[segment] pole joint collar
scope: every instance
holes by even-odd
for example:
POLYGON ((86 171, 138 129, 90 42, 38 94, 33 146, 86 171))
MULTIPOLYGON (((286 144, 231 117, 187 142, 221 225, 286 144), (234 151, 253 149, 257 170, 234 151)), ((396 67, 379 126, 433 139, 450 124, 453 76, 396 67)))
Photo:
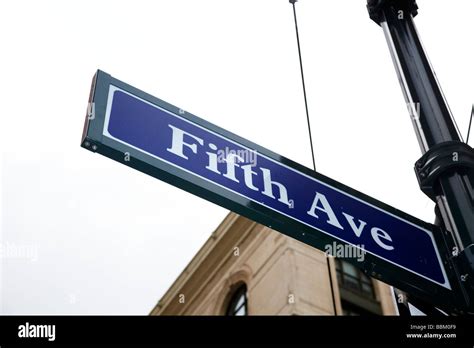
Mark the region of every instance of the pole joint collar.
POLYGON ((468 145, 460 141, 447 141, 434 146, 425 153, 415 164, 415 171, 421 190, 435 202, 436 196, 435 187, 439 177, 446 172, 457 172, 474 169, 474 150, 468 145))
MULTIPOLYGON (((384 20, 384 16, 383 11, 391 7, 399 11, 406 11, 414 17, 418 14, 418 7, 415 0, 367 0, 367 9, 369 13, 370 18, 378 24, 380 24, 384 20)), ((405 18, 405 15, 402 16, 405 18)))

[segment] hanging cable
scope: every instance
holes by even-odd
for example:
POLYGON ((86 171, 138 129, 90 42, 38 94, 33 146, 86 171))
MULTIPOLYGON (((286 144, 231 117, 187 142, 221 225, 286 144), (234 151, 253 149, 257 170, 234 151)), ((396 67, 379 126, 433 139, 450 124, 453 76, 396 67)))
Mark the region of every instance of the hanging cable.
MULTIPOLYGON (((307 99, 302 59, 298 28, 296 11, 295 6, 296 0, 288 0, 292 4, 296 34, 299 58, 300 68, 302 83, 306 115, 308 129, 311 151, 313 167, 314 171, 316 171, 315 157, 311 130, 307 99)), ((330 259, 328 255, 326 255, 329 280, 330 287, 333 305, 334 315, 337 315, 336 306, 336 302, 333 283, 331 267, 330 266, 330 259)))
POLYGON ((474 103, 472 106, 470 121, 469 123, 467 136, 466 140, 466 144, 468 144, 470 133, 472 123, 474 112, 474 103))
POLYGON ((292 4, 295 26, 297 42, 299 58, 300 68, 302 83, 304 99, 306 114, 309 137, 311 150, 313 167, 314 171, 316 171, 315 157, 311 129, 309 115, 307 99, 304 74, 303 67, 301 50, 299 37, 299 33, 296 14, 295 3, 298 0, 288 0, 292 4))

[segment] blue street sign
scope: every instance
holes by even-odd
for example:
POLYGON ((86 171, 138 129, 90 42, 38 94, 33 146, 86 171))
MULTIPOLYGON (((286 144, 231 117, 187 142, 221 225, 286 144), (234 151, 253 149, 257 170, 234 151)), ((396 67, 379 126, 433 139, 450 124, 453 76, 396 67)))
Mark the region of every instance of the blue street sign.
POLYGON ((239 213, 322 250, 336 242, 363 250, 366 256, 364 262, 353 262, 368 274, 403 289, 416 290, 419 294, 436 293, 440 295, 450 293, 451 286, 445 268, 445 253, 441 241, 435 239, 437 227, 419 220, 387 205, 224 130, 113 78, 99 70, 95 78, 91 94, 89 111, 82 140, 82 146, 105 155, 239 213))

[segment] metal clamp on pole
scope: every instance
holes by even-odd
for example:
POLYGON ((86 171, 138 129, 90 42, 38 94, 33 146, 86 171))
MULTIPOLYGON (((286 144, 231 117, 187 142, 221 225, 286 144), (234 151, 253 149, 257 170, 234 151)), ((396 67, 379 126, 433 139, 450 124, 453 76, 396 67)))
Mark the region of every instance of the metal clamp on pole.
MULTIPOLYGON (((436 203, 436 196, 440 194, 438 185, 440 176, 444 174, 456 173, 461 174, 465 174, 469 171, 474 170, 474 149, 465 143, 458 141, 448 141, 432 146, 415 164, 415 171, 421 190, 436 203)), ((461 283, 464 293, 463 295, 467 304, 467 310, 471 315, 474 311, 474 300, 471 295, 474 294, 474 244, 470 244, 460 251, 456 247, 453 251, 451 260, 456 270, 457 276, 461 283)), ((438 212, 437 216, 441 215, 438 212)))
POLYGON ((421 190, 436 203, 436 184, 440 175, 448 171, 459 172, 474 168, 474 150, 468 145, 459 141, 448 141, 432 146, 415 164, 415 171, 421 190))
POLYGON ((406 11, 414 17, 418 14, 418 7, 415 0, 367 0, 367 7, 369 14, 370 18, 378 24, 384 20, 383 9, 388 6, 392 6, 398 10, 406 11))

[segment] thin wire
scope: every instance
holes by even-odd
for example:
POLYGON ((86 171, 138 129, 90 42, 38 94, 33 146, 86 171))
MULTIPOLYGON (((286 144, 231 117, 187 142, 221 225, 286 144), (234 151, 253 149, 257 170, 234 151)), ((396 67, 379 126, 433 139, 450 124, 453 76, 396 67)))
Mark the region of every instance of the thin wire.
POLYGON ((297 42, 299 58, 300 67, 302 83, 304 99, 306 114, 309 137, 311 149, 312 158, 313 166, 314 171, 316 171, 315 157, 311 129, 309 115, 307 99, 306 91, 304 74, 303 67, 301 50, 300 43, 296 12, 295 6, 295 2, 291 2, 293 7, 293 10, 295 26, 297 42))
MULTIPOLYGON (((290 0, 290 3, 292 3, 296 34, 298 50, 300 67, 302 83, 306 114, 307 123, 312 156, 313 168, 315 172, 316 170, 315 157, 311 130, 307 99, 306 91, 304 74, 303 67, 302 58, 297 20, 295 5, 296 0, 290 0)), ((333 281, 332 277, 332 273, 330 265, 330 259, 328 255, 326 255, 328 273, 333 305, 334 315, 337 315, 336 304, 333 281)))
POLYGON ((474 103, 472 106, 470 121, 469 123, 467 136, 466 140, 466 144, 468 144, 470 133, 472 123, 474 112, 474 103))

